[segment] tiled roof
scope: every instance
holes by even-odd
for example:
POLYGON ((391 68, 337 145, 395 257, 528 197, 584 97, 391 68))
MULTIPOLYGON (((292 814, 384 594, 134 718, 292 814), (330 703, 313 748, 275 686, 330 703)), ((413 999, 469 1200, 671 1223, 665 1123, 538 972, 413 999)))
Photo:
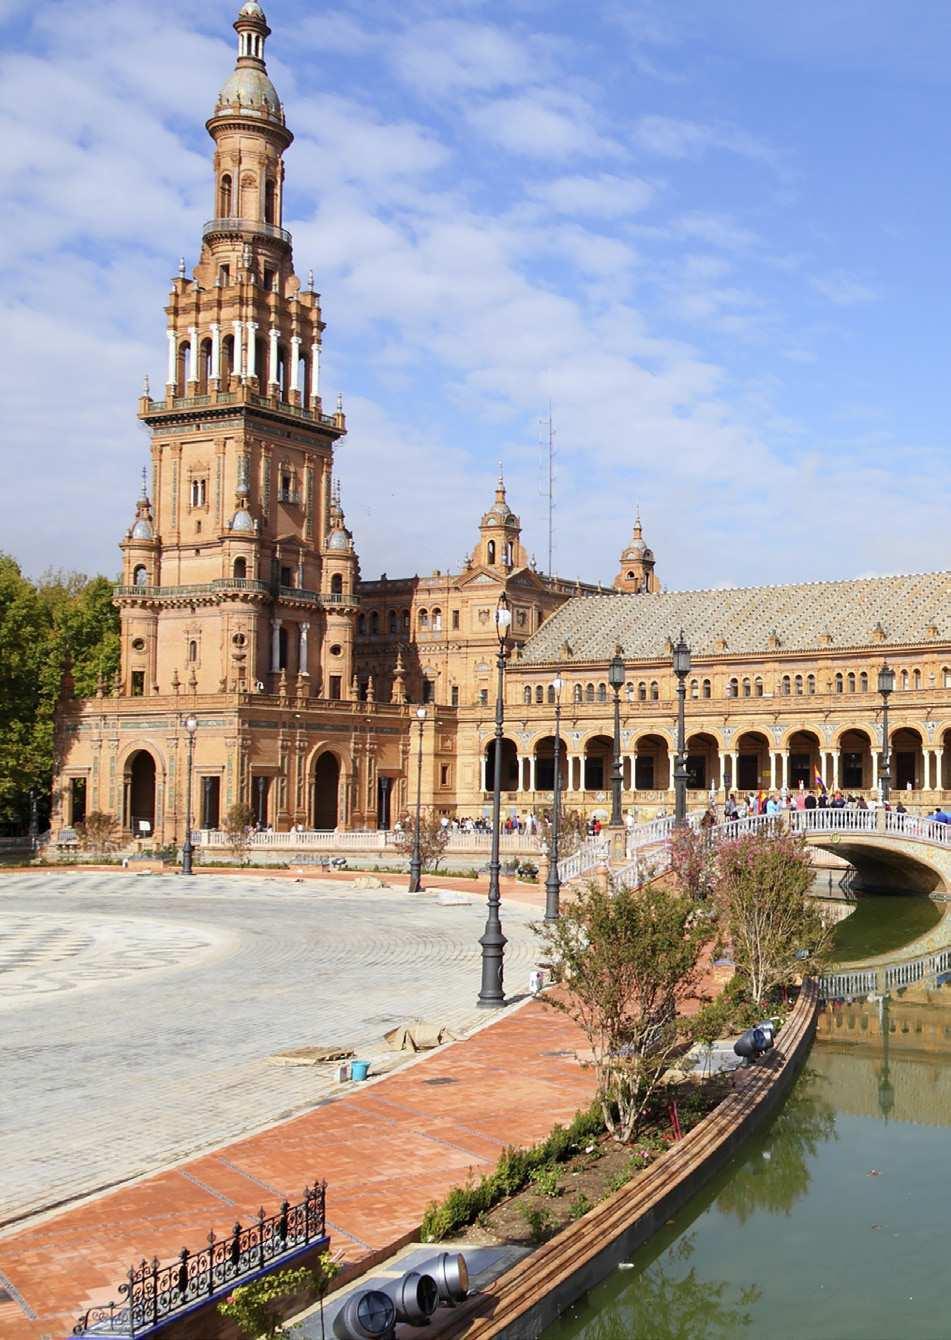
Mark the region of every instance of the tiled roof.
POLYGON ((716 590, 670 591, 657 594, 619 594, 571 599, 524 645, 520 662, 532 664, 565 660, 564 643, 569 643, 574 661, 609 660, 618 641, 627 660, 667 657, 667 639, 676 640, 681 627, 695 656, 764 653, 778 644, 779 651, 896 646, 932 641, 951 641, 951 571, 849 580, 716 590))

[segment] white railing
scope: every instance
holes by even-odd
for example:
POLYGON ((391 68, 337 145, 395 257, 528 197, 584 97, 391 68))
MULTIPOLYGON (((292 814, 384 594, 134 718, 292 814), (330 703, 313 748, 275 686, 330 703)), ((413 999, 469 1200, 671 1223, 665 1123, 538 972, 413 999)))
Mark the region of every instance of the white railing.
POLYGON ((868 994, 876 989, 876 969, 865 969, 829 974, 820 978, 819 989, 820 999, 830 999, 868 994))
POLYGON ((827 999, 868 994, 874 992, 881 994, 913 985, 925 979, 929 979, 936 983, 938 978, 951 970, 951 946, 917 958, 864 969, 857 969, 828 974, 820 978, 820 997, 827 999))
POLYGON ((813 810, 789 811, 790 830, 794 832, 874 832, 877 828, 876 810, 817 808, 813 810))
MULTIPOLYGON (((301 831, 254 832, 247 838, 247 846, 252 849, 307 850, 347 850, 380 851, 394 849, 396 845, 396 834, 391 830, 305 830, 301 831)), ((449 837, 446 850, 450 852, 488 853, 491 846, 491 834, 454 832, 449 837)), ((540 843, 537 835, 510 833, 501 833, 500 838, 500 850, 504 852, 540 852, 540 843)), ((207 849, 228 848, 232 845, 227 834, 218 830, 198 830, 195 836, 196 844, 207 849)))
POLYGON ((558 877, 561 882, 565 883, 608 861, 610 850, 610 842, 607 837, 588 838, 572 855, 563 859, 558 862, 558 877))
POLYGON ((929 842, 943 846, 951 846, 951 824, 937 822, 929 818, 889 811, 885 816, 885 831, 895 835, 929 842))

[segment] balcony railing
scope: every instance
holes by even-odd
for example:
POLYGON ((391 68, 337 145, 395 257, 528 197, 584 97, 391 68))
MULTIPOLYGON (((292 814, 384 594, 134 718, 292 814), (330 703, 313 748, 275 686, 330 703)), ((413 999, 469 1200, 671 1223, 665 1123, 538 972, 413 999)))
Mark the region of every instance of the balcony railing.
POLYGON ((324 606, 355 605, 359 603, 358 597, 336 593, 323 593, 295 587, 281 585, 276 587, 262 580, 243 578, 218 578, 208 583, 165 586, 131 585, 119 584, 114 589, 118 597, 136 597, 148 599, 163 599, 194 595, 198 596, 233 591, 247 591, 324 606))
POLYGON ((292 240, 290 232, 278 226, 262 222, 229 217, 211 219, 204 224, 202 232, 203 238, 216 234, 238 234, 244 236, 263 236, 290 246, 292 240))
POLYGON ((339 429, 338 416, 322 414, 310 407, 292 404, 286 401, 256 393, 242 386, 238 391, 221 391, 189 396, 175 396, 162 400, 150 400, 147 414, 172 412, 246 404, 276 411, 309 423, 318 423, 327 427, 339 429))

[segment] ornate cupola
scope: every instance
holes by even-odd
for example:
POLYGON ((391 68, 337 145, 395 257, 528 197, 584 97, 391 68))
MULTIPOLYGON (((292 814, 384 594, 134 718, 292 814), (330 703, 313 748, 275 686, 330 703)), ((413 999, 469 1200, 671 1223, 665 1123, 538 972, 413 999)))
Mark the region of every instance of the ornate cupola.
POLYGON ((152 506, 147 491, 147 473, 143 468, 141 490, 132 524, 120 546, 123 552, 124 584, 128 586, 149 586, 158 584, 157 563, 157 546, 152 506))
POLYGON ((481 517, 479 546, 472 556, 476 564, 508 570, 526 565, 527 559, 520 542, 520 518, 512 512, 507 502, 501 461, 494 502, 488 511, 481 517))
POLYGON ((613 583, 615 590, 625 593, 657 593, 662 589, 655 573, 655 556, 644 540, 640 516, 638 508, 630 543, 620 554, 620 569, 613 583))

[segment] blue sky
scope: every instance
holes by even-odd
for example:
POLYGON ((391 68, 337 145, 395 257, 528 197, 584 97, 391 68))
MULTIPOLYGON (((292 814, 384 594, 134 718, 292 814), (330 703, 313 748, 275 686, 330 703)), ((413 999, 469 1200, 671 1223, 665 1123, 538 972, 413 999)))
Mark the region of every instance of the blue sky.
MULTIPOLYGON (((287 155, 287 211, 299 274, 315 268, 326 317, 324 391, 343 391, 351 430, 338 467, 365 577, 456 567, 469 549, 501 457, 527 545, 546 564, 541 421, 552 398, 557 450, 556 570, 610 583, 638 502, 664 584, 684 588, 948 568, 949 324, 948 68, 951 63, 951 8, 937 0, 839 0, 782 7, 741 0, 640 4, 357 2, 323 6, 269 0, 269 67, 297 139, 287 155)), ((6 480, 0 491, 0 545, 34 573, 52 564, 114 574, 147 446, 134 411, 144 372, 163 383, 165 294, 181 254, 194 265, 202 221, 211 214, 210 144, 203 123, 234 61, 233 4, 99 0, 97 5, 0 2, 5 37, 0 75, 0 166, 4 179, 0 409, 6 480)))

